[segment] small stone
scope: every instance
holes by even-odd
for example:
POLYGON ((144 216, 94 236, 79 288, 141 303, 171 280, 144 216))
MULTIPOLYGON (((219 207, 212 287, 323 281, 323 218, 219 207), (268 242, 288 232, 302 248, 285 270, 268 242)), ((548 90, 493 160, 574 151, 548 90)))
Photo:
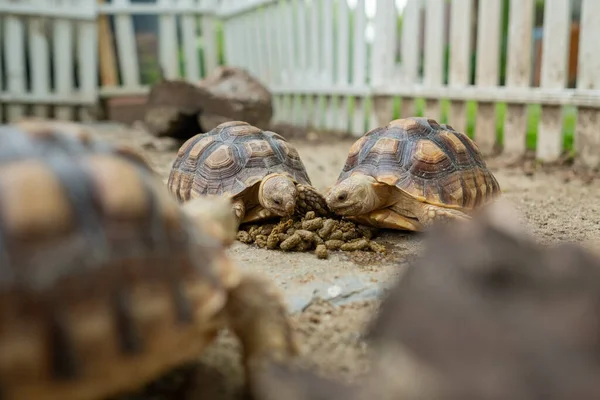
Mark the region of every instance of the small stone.
POLYGON ((328 250, 325 244, 318 244, 316 248, 315 253, 319 259, 327 259, 328 257, 328 250))

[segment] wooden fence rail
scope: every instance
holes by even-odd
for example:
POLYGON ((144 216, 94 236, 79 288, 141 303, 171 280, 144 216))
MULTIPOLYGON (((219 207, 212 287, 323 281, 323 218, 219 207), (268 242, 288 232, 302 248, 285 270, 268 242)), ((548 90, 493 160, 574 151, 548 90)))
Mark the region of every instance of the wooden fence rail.
POLYGON ((398 116, 422 115, 442 121, 471 134, 486 155, 499 150, 508 158, 518 158, 534 148, 538 160, 555 161, 572 149, 587 166, 600 167, 600 55, 594 43, 600 35, 600 2, 596 0, 179 0, 52 0, 0 0, 0 98, 6 121, 28 112, 45 115, 51 107, 60 118, 75 118, 73 106, 84 111, 100 98, 145 93, 152 80, 145 76, 148 59, 162 68, 166 77, 196 81, 221 63, 243 67, 267 84, 274 94, 275 122, 287 122, 323 131, 344 131, 359 135, 398 116), (142 48, 134 16, 154 16, 157 20, 155 55, 150 57, 142 48))

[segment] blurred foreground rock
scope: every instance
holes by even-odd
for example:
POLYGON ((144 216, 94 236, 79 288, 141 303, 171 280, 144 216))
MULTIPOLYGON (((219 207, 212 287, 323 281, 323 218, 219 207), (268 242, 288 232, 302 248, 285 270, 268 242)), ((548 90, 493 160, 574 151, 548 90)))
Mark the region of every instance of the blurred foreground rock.
POLYGON ((183 80, 163 80, 153 86, 148 96, 145 118, 144 122, 148 130, 155 136, 168 136, 179 139, 185 140, 201 132, 207 132, 223 122, 234 120, 240 120, 245 121, 252 125, 266 129, 273 115, 272 96, 268 89, 246 71, 235 67, 222 66, 202 80, 194 84, 183 80))
POLYGON ((379 314, 366 335, 373 347, 373 367, 368 377, 353 390, 336 383, 324 380, 307 371, 295 371, 292 367, 275 366, 258 377, 258 398, 268 400, 285 393, 285 399, 429 399, 434 400, 505 399, 534 400, 600 399, 600 354, 599 350, 600 324, 600 260, 579 246, 564 244, 547 248, 538 244, 518 227, 511 226, 514 216, 504 208, 496 208, 470 222, 441 226, 428 235, 425 252, 409 269, 382 304, 379 314))

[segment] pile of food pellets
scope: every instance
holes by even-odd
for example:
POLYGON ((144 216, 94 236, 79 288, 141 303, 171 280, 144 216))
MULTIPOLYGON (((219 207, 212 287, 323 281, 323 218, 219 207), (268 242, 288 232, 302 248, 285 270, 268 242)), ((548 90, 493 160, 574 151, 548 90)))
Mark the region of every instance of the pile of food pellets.
POLYGON ((237 234, 237 241, 248 244, 255 244, 259 247, 273 250, 278 249, 285 251, 294 251, 301 252, 314 250, 318 258, 327 259, 330 251, 355 251, 359 250, 386 253, 386 247, 372 240, 377 233, 377 229, 337 219, 316 217, 314 211, 308 211, 304 217, 299 220, 295 219, 283 219, 277 224, 251 225, 242 226, 237 234))

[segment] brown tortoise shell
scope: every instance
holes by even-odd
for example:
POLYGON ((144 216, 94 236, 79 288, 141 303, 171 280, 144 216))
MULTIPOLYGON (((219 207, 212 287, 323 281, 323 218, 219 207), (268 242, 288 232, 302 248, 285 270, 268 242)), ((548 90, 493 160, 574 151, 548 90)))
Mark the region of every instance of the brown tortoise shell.
POLYGON ((364 174, 374 177, 377 181, 394 186, 406 192, 420 201, 442 206, 456 208, 472 209, 488 202, 501 194, 498 182, 488 169, 476 144, 466 135, 456 131, 449 125, 442 125, 431 119, 413 117, 391 121, 387 126, 373 129, 355 142, 352 146, 342 171, 338 178, 338 183, 354 174, 364 174))
POLYGON ((82 124, 69 121, 52 120, 37 118, 25 118, 10 125, 40 142, 43 143, 48 141, 61 146, 69 145, 70 151, 82 151, 86 150, 99 151, 108 151, 117 153, 145 166, 149 169, 152 169, 148 160, 144 156, 128 146, 122 145, 113 145, 97 139, 92 130, 82 124))
POLYGON ((274 132, 262 130, 243 121, 231 121, 222 124, 205 134, 199 134, 186 141, 181 147, 173 164, 167 185, 179 201, 185 201, 200 195, 224 195, 232 197, 238 196, 271 173, 280 173, 287 174, 299 184, 312 185, 296 149, 286 139, 274 132))
POLYGON ((71 135, 51 134, 43 139, 6 125, 0 131, 0 398, 55 400, 102 398, 117 390, 130 389, 145 379, 196 355, 214 333, 216 324, 209 320, 224 306, 227 287, 234 283, 236 274, 226 259, 222 243, 193 227, 159 179, 145 166, 104 146, 84 147, 71 135), (194 345, 182 352, 182 343, 190 343, 192 338, 194 345))

